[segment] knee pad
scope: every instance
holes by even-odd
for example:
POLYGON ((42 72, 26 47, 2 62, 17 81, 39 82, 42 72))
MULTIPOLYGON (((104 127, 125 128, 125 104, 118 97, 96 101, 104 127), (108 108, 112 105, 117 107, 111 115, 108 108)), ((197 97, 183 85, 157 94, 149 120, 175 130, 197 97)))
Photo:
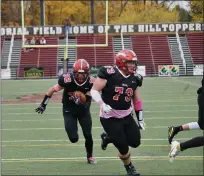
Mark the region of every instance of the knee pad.
POLYGON ((79 138, 78 137, 76 138, 69 138, 70 142, 75 143, 77 142, 79 138))
POLYGON ((126 160, 130 158, 130 154, 129 152, 128 156, 127 156, 124 158, 122 158, 119 154, 119 158, 122 160, 126 160))

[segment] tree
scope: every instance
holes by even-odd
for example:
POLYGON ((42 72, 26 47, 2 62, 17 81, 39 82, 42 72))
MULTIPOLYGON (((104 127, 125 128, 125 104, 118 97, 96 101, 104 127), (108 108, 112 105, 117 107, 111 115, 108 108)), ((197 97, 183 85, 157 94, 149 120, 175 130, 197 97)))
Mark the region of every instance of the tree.
POLYGON ((168 22, 178 22, 179 18, 179 15, 177 11, 169 11, 167 7, 165 5, 163 8, 161 4, 153 4, 150 2, 146 2, 145 6, 143 2, 138 2, 136 6, 134 6, 131 4, 129 4, 126 6, 127 10, 125 8, 122 15, 116 19, 110 21, 112 22, 109 22, 114 24, 129 23, 149 23, 168 22))
POLYGON ((29 5, 27 8, 26 6, 24 7, 28 9, 24 9, 27 10, 25 14, 25 25, 27 26, 31 25, 32 26, 36 26, 40 25, 40 2, 38 1, 31 1, 30 0, 29 5))
MULTIPOLYGON (((145 23, 168 22, 178 22, 179 18, 179 14, 177 10, 170 11, 167 6, 164 2, 167 0, 161 2, 156 0, 147 1, 135 0, 121 0, 119 1, 109 0, 109 23, 115 23, 119 24, 126 23, 145 23)), ((63 25, 66 18, 69 17, 73 25, 76 24, 90 24, 91 17, 90 1, 69 1, 45 0, 45 25, 63 25)), ((21 25, 20 1, 8 1, 4 0, 2 3, 2 25, 21 25)), ((24 1, 25 23, 26 26, 40 25, 40 5, 39 0, 34 1, 32 0, 24 1)), ((105 24, 105 9, 106 5, 105 1, 94 1, 95 16, 94 16, 96 24, 105 24)))
POLYGON ((70 17, 73 24, 87 24, 89 20, 90 16, 89 8, 88 4, 81 1, 46 1, 45 7, 46 15, 46 24, 53 25, 60 25, 64 24, 64 20, 68 17, 69 19, 70 17))
POLYGON ((196 1, 192 0, 194 1, 190 1, 188 2, 190 9, 190 14, 192 17, 192 21, 201 22, 203 22, 204 10, 204 1, 196 1))
POLYGON ((21 16, 20 5, 20 1, 12 1, 2 0, 1 5, 1 18, 2 26, 19 26, 21 22, 21 16))

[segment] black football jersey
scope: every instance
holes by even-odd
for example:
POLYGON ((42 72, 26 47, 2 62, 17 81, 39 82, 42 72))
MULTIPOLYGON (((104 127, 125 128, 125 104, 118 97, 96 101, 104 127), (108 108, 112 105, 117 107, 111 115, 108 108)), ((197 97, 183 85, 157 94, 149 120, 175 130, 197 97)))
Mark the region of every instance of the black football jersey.
POLYGON ((109 105, 114 109, 119 110, 125 110, 129 109, 131 105, 131 101, 134 95, 134 91, 136 90, 139 85, 135 75, 124 76, 119 70, 117 67, 113 66, 104 66, 99 69, 98 76, 99 78, 106 79, 107 81, 105 88, 102 91, 102 98, 104 102, 105 103, 109 105))
MULTIPOLYGON (((72 96, 75 91, 80 91, 85 94, 89 91, 90 91, 93 85, 94 79, 96 79, 90 76, 87 79, 84 83, 80 85, 76 82, 72 73, 65 73, 67 74, 62 74, 59 78, 58 83, 60 86, 64 88, 62 102, 64 106, 64 107, 71 108, 82 106, 84 105, 76 105, 74 101, 72 100, 72 96)), ((92 102, 88 102, 90 107, 90 103, 92 102)))
POLYGON ((204 93, 204 77, 201 82, 201 86, 197 91, 198 94, 204 93))

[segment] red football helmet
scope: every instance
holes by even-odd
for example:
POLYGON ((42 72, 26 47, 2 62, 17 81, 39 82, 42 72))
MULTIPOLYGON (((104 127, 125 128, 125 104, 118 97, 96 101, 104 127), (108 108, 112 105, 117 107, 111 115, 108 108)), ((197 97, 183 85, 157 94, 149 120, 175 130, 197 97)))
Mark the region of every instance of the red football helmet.
POLYGON ((89 74, 90 67, 88 62, 84 59, 77 59, 74 64, 73 67, 73 69, 74 77, 78 84, 83 84, 86 80, 89 74))
POLYGON ((135 53, 134 52, 134 51, 128 49, 124 49, 124 50, 119 51, 117 55, 116 56, 116 64, 118 68, 122 70, 125 74, 134 74, 136 70, 137 66, 137 57, 135 53))

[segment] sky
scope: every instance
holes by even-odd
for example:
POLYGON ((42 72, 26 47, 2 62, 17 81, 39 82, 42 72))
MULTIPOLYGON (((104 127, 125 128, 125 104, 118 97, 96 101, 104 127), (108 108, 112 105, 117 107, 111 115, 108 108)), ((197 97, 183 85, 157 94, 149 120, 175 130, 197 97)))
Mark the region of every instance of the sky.
POLYGON ((188 2, 187 2, 183 0, 184 1, 174 0, 175 1, 171 6, 171 8, 174 8, 177 4, 181 5, 179 6, 187 10, 191 10, 190 9, 188 6, 188 2))

